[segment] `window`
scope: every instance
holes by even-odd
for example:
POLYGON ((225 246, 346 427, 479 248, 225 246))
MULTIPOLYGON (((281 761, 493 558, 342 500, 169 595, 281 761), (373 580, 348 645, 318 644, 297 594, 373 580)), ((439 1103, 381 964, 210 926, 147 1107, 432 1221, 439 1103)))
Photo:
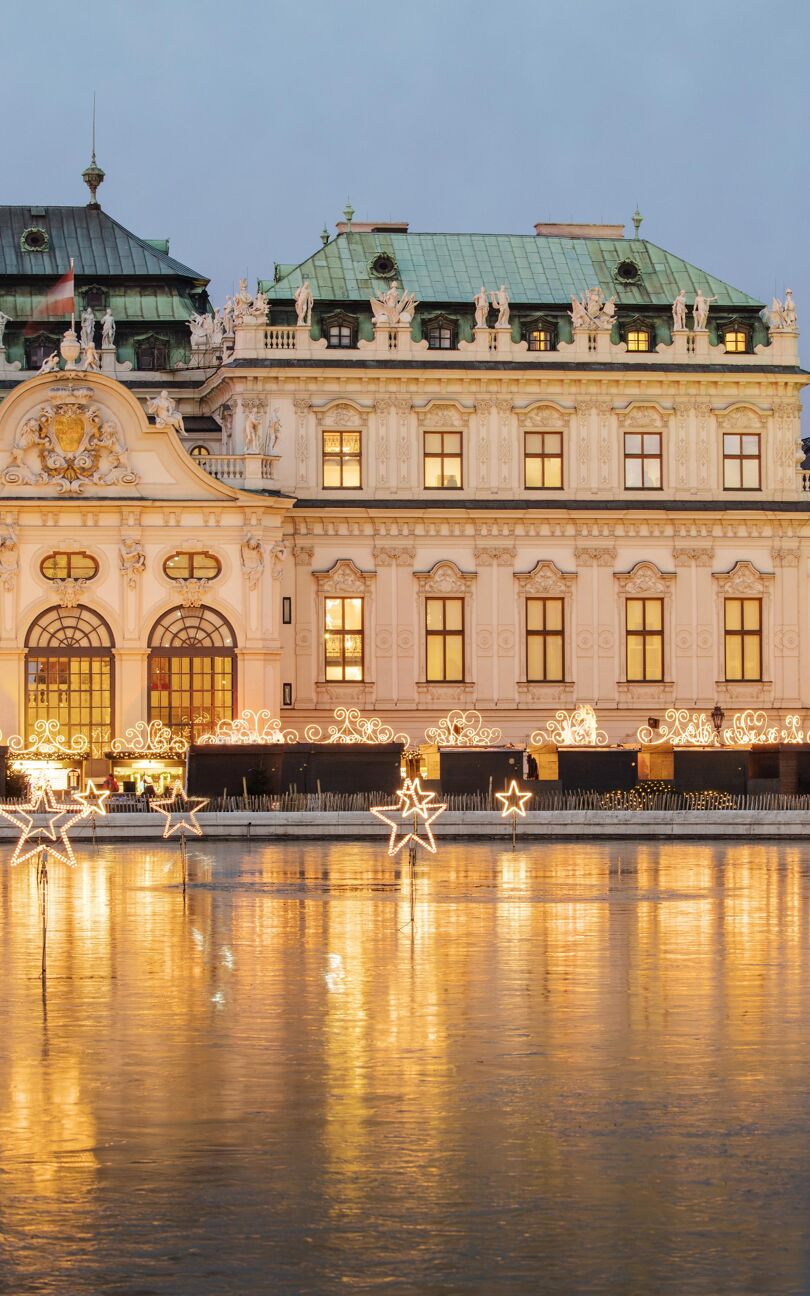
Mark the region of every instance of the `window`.
POLYGON ((364 656, 363 645, 363 597, 325 597, 324 604, 325 673, 325 681, 362 681, 364 656))
POLYGON ((526 627, 527 681, 562 681, 564 677, 564 602, 562 598, 527 598, 526 603, 526 627))
POLYGON ((529 351, 550 351, 555 349, 555 344, 554 333, 552 329, 547 327, 533 327, 527 332, 526 337, 529 351))
POLYGON ((762 677, 762 654, 761 623, 762 601, 758 598, 725 598, 724 606, 725 679, 729 681, 759 681, 762 677))
POLYGON ((662 489, 662 435, 656 431, 648 433, 624 433, 625 489, 662 489))
POLYGON ((97 575, 99 568, 98 562, 90 555, 83 551, 78 552, 66 551, 55 551, 44 558, 40 565, 41 574, 48 580, 55 581, 71 578, 89 581, 97 575))
POLYGON ((324 431, 322 437, 323 488, 348 489, 358 489, 361 485, 361 433, 357 431, 324 431))
POLYGON ((282 596, 282 624, 286 624, 288 625, 292 623, 292 600, 291 596, 282 596))
POLYGON ((336 313, 323 320, 324 335, 330 348, 352 348, 356 346, 357 330, 357 320, 352 316, 342 313, 336 313))
POLYGON ((205 444, 197 444, 191 448, 190 453, 191 457, 201 459, 210 456, 210 450, 205 444))
POLYGON ((462 489, 462 432, 429 432, 425 431, 424 436, 424 484, 426 489, 462 489))
POLYGON ((178 551, 165 560, 163 567, 164 572, 171 580, 201 579, 210 580, 214 579, 221 573, 221 563, 212 553, 200 551, 178 551))
POLYGON ((525 484, 527 489, 560 489, 563 485, 562 432, 528 432, 524 433, 524 452, 525 484))
POLYGON ((428 597, 425 602, 426 620, 426 681, 441 682, 456 682, 464 680, 464 599, 460 598, 428 597))
POLYGON ((737 327, 724 330, 723 335, 724 348, 727 353, 745 353, 748 349, 748 333, 743 329, 737 327))
POLYGON ((427 340, 429 349, 454 349, 456 345, 456 329, 453 321, 445 317, 440 317, 427 322, 424 335, 427 340))
POLYGON ((76 608, 50 608, 39 615, 32 624, 26 638, 26 732, 31 733, 37 720, 56 719, 68 742, 79 735, 88 738, 91 757, 101 757, 111 742, 113 655, 113 640, 109 626, 98 614, 79 604, 76 608))
POLYGON ((59 338, 43 334, 39 334, 26 340, 25 345, 26 367, 33 370, 40 369, 45 360, 55 351, 59 350, 59 338))
POLYGON ((650 352, 652 336, 650 330, 645 328, 632 328, 627 330, 626 335, 626 343, 628 352, 650 352))
POLYGON ((138 341, 135 346, 136 366, 139 370, 165 370, 169 368, 169 342, 165 339, 152 336, 138 341))
POLYGON ((627 598, 626 603, 626 672, 628 681, 663 681, 663 600, 659 598, 627 598))
POLYGON ((386 252, 381 252, 372 258, 369 264, 369 271, 372 276, 384 279, 392 279, 398 272, 396 262, 392 255, 386 252))
POLYGON ((723 433, 723 484, 725 490, 759 490, 761 486, 761 470, 760 437, 759 433, 723 433))
POLYGON ((22 251, 27 252, 44 252, 48 250, 49 244, 49 236, 46 230, 40 227, 33 226, 24 230, 20 239, 20 246, 22 251))
POLYGON ((218 721, 233 718, 235 702, 235 642, 232 629, 225 619, 211 607, 202 606, 198 608, 174 608, 163 614, 155 624, 149 637, 148 682, 148 720, 159 720, 169 728, 192 740, 215 727, 218 721))
POLYGON ((85 308, 90 308, 94 310, 105 309, 107 298, 105 290, 96 284, 85 289, 83 295, 84 304, 85 308))
POLYGON ((629 284, 638 283, 641 277, 640 269, 636 263, 628 258, 619 262, 615 271, 615 278, 623 283, 629 284))

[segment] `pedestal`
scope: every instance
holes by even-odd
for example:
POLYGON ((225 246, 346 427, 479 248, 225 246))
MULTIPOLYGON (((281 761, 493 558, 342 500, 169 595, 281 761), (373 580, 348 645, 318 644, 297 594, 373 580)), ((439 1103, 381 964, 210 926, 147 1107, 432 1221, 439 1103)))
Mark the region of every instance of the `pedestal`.
POLYGON ((21 365, 19 361, 12 362, 8 362, 6 358, 6 351, 5 346, 0 345, 0 374, 8 373, 21 370, 21 365))
POLYGON ((116 367, 116 351, 115 346, 107 346, 101 348, 101 372, 114 376, 116 367))

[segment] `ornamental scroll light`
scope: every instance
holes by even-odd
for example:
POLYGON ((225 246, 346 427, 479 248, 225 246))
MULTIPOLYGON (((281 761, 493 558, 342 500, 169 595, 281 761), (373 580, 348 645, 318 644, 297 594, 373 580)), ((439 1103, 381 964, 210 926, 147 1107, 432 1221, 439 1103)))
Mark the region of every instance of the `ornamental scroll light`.
POLYGON ((227 720, 220 720, 213 731, 201 735, 197 740, 199 745, 281 744, 288 743, 297 743, 299 739, 298 732, 292 728, 282 729, 280 720, 267 709, 256 711, 244 708, 239 717, 227 720))
MULTIPOLYGON (((666 743, 675 746, 712 748, 720 745, 720 736, 706 713, 690 712, 686 709, 672 708, 666 711, 664 722, 654 731, 648 723, 638 729, 638 740, 644 746, 654 746, 666 743)), ((729 727, 722 730, 722 743, 731 747, 745 747, 761 744, 803 744, 808 737, 800 726, 800 717, 796 714, 787 715, 784 725, 770 724, 767 712, 748 709, 735 714, 729 727)))
POLYGON ((438 747, 456 746, 460 747, 497 746, 503 741, 501 728, 484 726, 479 712, 475 710, 463 711, 459 709, 453 709, 435 725, 425 730, 425 741, 438 747))
POLYGON ((150 722, 140 721, 125 731, 124 737, 115 739, 111 745, 111 753, 117 757, 184 758, 189 750, 189 742, 184 736, 175 733, 158 720, 150 722))
POLYGON ((309 725, 305 731, 305 741, 312 743, 379 744, 401 743, 407 748, 411 741, 406 733, 397 733, 377 717, 363 717, 357 708, 337 707, 333 714, 335 723, 330 725, 325 735, 319 725, 309 725))
POLYGON ((546 726, 548 733, 536 729, 530 736, 530 745, 540 746, 547 743, 562 747, 593 747, 606 746, 608 742, 608 734, 598 727, 597 715, 593 707, 588 704, 579 704, 571 713, 563 710, 557 712, 555 718, 548 721, 546 726))
POLYGON ((8 740, 8 749, 19 758, 29 760, 60 760, 81 758, 87 755, 89 750, 89 740, 85 734, 76 734, 68 740, 63 734, 58 719, 43 719, 36 720, 31 734, 26 738, 21 735, 13 735, 8 740))
POLYGON ((710 718, 703 712, 691 712, 687 709, 670 708, 666 711, 664 721, 656 731, 648 723, 639 727, 637 734, 639 742, 644 746, 653 746, 667 744, 674 746, 707 747, 717 746, 718 735, 710 718))

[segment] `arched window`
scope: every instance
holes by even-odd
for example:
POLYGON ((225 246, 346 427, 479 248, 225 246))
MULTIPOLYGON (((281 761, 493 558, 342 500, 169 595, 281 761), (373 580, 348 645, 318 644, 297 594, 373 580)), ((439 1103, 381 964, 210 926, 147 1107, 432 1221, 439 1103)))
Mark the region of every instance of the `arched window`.
POLYGON ((138 340, 135 345, 136 365, 138 370, 165 370, 169 368, 169 344, 167 339, 152 334, 138 340))
POLYGON ((90 742, 90 756, 99 757, 109 748, 112 735, 113 687, 113 640, 110 628, 102 616, 82 605, 73 608, 52 607, 41 613, 33 622, 26 637, 26 733, 31 733, 38 719, 57 719, 66 738, 84 734, 90 742))
POLYGON ((221 614, 206 605, 197 608, 176 607, 163 614, 155 624, 149 637, 148 720, 160 720, 169 728, 193 740, 215 727, 218 721, 233 718, 235 702, 235 638, 232 628, 221 614))

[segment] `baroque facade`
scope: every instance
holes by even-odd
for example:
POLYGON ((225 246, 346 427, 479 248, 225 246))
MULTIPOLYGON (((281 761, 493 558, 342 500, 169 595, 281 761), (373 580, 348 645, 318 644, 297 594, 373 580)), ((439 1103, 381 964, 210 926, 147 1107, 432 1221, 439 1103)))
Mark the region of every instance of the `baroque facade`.
MULTIPOLYGON (((619 227, 540 227, 530 236, 419 235, 396 223, 355 225, 349 211, 337 234, 300 266, 282 266, 252 294, 245 283, 219 313, 197 296, 182 367, 143 371, 110 354, 105 372, 82 367, 84 351, 58 371, 35 374, 0 350, 0 544, 3 675, 0 728, 22 732, 45 714, 93 731, 95 756, 136 721, 156 719, 192 735, 243 708, 267 709, 300 731, 346 704, 394 723, 416 741, 451 708, 477 708, 518 743, 563 709, 592 704, 611 743, 633 743, 640 726, 674 708, 766 711, 776 724, 810 707, 807 495, 801 465, 798 338, 792 301, 763 304, 619 227)), ((71 249, 64 218, 48 234, 50 275, 64 273, 71 249)), ((87 311, 77 278, 74 310, 87 311)))

